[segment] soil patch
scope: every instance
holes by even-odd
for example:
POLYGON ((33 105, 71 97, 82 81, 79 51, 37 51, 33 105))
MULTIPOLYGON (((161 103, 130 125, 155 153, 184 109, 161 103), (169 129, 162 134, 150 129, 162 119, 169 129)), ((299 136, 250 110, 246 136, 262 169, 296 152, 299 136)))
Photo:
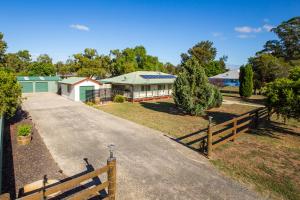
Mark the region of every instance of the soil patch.
POLYGON ((5 127, 4 136, 4 142, 3 147, 4 151, 3 160, 3 193, 10 193, 11 197, 14 198, 18 197, 22 187, 27 184, 40 180, 46 175, 48 179, 56 179, 60 180, 66 177, 59 168, 53 159, 47 148, 35 127, 29 115, 23 111, 18 111, 15 117, 6 123, 5 127), (17 144, 17 126, 22 123, 32 124, 33 128, 32 140, 30 144, 24 146, 17 144))

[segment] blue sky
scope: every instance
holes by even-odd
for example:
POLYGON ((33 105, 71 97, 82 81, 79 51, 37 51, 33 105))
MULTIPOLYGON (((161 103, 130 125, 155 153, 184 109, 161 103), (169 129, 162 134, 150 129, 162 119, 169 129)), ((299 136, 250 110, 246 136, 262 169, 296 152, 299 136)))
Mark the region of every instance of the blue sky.
POLYGON ((180 63, 180 54, 186 51, 196 43, 203 40, 212 40, 218 51, 218 56, 227 55, 229 64, 239 65, 245 63, 248 57, 254 55, 256 51, 260 50, 266 41, 277 37, 267 30, 283 21, 300 14, 300 2, 296 0, 277 1, 273 0, 231 1, 189 1, 163 0, 109 1, 82 1, 65 1, 61 0, 37 1, 1 1, 0 32, 4 33, 9 47, 7 52, 15 52, 19 50, 26 49, 32 53, 33 58, 42 53, 47 53, 56 61, 60 60, 64 61, 75 53, 82 52, 84 48, 96 48, 99 54, 108 54, 111 49, 121 49, 138 45, 144 45, 150 55, 159 56, 160 61, 176 64, 180 63))

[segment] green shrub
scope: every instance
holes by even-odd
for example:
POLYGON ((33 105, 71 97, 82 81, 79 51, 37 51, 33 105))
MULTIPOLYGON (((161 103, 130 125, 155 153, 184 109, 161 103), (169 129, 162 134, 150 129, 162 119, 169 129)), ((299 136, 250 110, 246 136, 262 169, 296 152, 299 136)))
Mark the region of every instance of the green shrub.
POLYGON ((85 102, 86 105, 91 106, 93 107, 95 104, 95 103, 91 101, 89 101, 85 102))
POLYGON ((32 130, 32 125, 28 124, 22 124, 18 126, 17 133, 18 136, 27 136, 31 134, 32 130))
POLYGON ((203 68, 199 64, 197 60, 191 58, 185 62, 182 66, 182 72, 178 74, 178 75, 174 83, 173 97, 176 105, 187 113, 194 115, 203 115, 205 111, 210 108, 217 107, 221 106, 222 102, 222 96, 220 92, 214 85, 210 84, 203 68))
POLYGON ((240 82, 239 93, 241 97, 250 97, 252 95, 253 89, 253 72, 252 68, 250 64, 249 64, 245 66, 241 66, 240 69, 239 80, 240 82))
POLYGON ((125 97, 121 95, 116 95, 113 100, 113 102, 119 103, 123 103, 125 101, 125 97))

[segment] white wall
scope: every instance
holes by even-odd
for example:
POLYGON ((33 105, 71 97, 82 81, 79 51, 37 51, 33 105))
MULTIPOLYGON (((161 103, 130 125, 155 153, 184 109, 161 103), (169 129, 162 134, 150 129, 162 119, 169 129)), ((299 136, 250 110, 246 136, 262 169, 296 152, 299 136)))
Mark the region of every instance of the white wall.
POLYGON ((94 86, 94 89, 100 89, 101 85, 98 84, 89 80, 87 80, 85 81, 75 85, 74 88, 75 95, 74 96, 74 100, 76 101, 80 101, 80 86, 94 86))
POLYGON ((70 85, 71 89, 69 93, 68 90, 68 84, 61 84, 60 82, 61 92, 61 96, 62 96, 66 98, 70 99, 74 101, 75 99, 75 93, 74 86, 70 85))
POLYGON ((141 98, 150 97, 163 96, 167 96, 172 94, 172 89, 169 90, 168 87, 169 84, 165 84, 165 89, 158 90, 158 85, 150 85, 150 91, 141 91, 142 87, 142 85, 135 85, 134 88, 134 92, 133 94, 134 98, 141 98))

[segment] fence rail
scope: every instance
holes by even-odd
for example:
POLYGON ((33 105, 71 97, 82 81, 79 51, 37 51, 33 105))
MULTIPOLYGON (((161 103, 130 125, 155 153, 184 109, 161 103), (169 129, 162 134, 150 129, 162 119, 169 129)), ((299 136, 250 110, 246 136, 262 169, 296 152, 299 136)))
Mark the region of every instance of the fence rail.
POLYGON ((212 122, 212 118, 210 117, 206 135, 203 137, 203 144, 204 150, 206 145, 207 155, 209 157, 211 157, 213 149, 230 141, 234 141, 236 137, 240 136, 241 135, 250 129, 252 126, 257 127, 260 119, 265 118, 269 118, 270 116, 269 112, 267 108, 259 108, 257 109, 249 112, 222 123, 214 125, 213 127, 212 122), (204 144, 207 143, 207 145, 204 144))
MULTIPOLYGON (((79 187, 82 183, 99 176, 102 174, 107 173, 107 180, 100 184, 89 187, 73 193, 65 198, 63 199, 74 200, 88 199, 99 195, 99 192, 107 188, 107 194, 105 199, 114 200, 116 192, 116 158, 112 156, 107 160, 107 165, 72 179, 65 181, 48 185, 44 184, 39 190, 33 191, 29 194, 25 196, 18 198, 18 200, 34 200, 47 199, 51 194, 51 198, 56 197, 64 193, 79 187)), ((0 200, 9 200, 11 199, 8 193, 0 195, 0 200)))

